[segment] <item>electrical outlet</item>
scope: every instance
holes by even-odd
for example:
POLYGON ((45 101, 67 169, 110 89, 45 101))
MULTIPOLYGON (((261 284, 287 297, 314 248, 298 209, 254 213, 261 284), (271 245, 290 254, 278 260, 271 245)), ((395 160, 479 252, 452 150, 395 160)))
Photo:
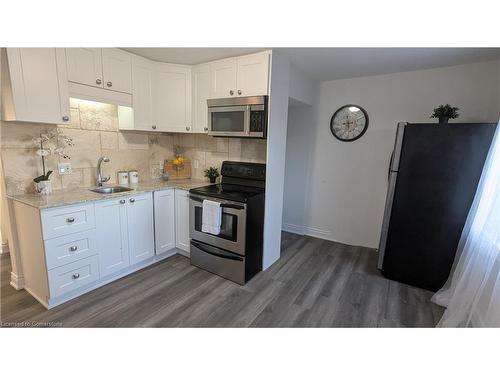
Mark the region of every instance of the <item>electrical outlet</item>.
POLYGON ((199 167, 199 161, 198 159, 194 159, 194 169, 198 169, 199 167))
POLYGON ((64 175, 71 174, 72 172, 71 163, 58 163, 58 169, 59 175, 64 175))

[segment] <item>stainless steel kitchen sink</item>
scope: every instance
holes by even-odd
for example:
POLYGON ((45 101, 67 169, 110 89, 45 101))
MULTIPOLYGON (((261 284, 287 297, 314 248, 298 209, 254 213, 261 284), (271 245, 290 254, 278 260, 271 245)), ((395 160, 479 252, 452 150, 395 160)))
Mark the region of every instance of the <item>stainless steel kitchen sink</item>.
POLYGON ((110 194, 122 192, 132 191, 134 189, 122 186, 104 186, 102 187, 98 187, 91 189, 89 189, 90 191, 102 194, 110 194))

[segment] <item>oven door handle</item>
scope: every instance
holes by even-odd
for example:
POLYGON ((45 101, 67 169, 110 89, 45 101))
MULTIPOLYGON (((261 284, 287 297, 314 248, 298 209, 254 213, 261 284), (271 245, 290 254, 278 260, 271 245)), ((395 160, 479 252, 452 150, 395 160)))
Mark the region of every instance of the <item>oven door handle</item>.
POLYGON ((202 251, 211 255, 216 256, 222 258, 238 261, 243 261, 240 257, 222 254, 214 252, 208 250, 198 242, 194 240, 191 240, 191 245, 192 245, 202 251))
MULTIPOLYGON (((236 205, 235 204, 221 203, 221 208, 228 208, 242 210, 244 209, 244 206, 236 205)), ((190 200, 191 199, 198 202, 203 202, 203 199, 198 197, 190 196, 190 200)))

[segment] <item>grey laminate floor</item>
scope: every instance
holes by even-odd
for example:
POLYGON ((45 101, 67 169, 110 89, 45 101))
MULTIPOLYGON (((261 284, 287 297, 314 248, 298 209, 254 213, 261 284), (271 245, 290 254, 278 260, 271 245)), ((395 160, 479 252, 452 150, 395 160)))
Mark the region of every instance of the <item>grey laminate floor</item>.
POLYGON ((258 275, 243 287, 190 265, 188 258, 177 255, 114 282, 48 311, 25 291, 16 291, 9 285, 10 269, 10 260, 8 255, 1 256, 1 294, 0 317, 4 326, 17 322, 51 322, 67 327, 310 327, 433 327, 442 315, 442 309, 428 301, 432 293, 382 278, 376 268, 376 252, 371 249, 351 246, 283 232, 282 257, 273 266, 258 275))

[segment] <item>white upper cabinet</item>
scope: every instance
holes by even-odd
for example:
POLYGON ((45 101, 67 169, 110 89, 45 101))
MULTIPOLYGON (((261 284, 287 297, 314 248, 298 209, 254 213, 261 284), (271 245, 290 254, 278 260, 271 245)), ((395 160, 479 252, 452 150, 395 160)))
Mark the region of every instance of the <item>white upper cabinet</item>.
POLYGON ((268 82, 269 60, 269 53, 260 53, 262 54, 257 54, 239 57, 237 59, 237 90, 236 92, 237 96, 247 96, 264 95, 268 94, 268 82))
POLYGON ((101 49, 99 48, 66 48, 66 59, 68 74, 68 80, 72 82, 79 83, 91 86, 103 88, 102 58, 101 49))
POLYGON ((46 48, 8 48, 2 50, 2 115, 4 121, 16 121, 61 124, 67 124, 70 120, 68 85, 64 49, 46 48))
POLYGON ((133 128, 139 130, 155 130, 153 107, 153 85, 155 72, 153 63, 145 59, 133 57, 132 62, 132 101, 134 117, 133 122, 133 128))
POLYGON ((192 77, 193 97, 192 101, 193 111, 192 125, 194 133, 206 133, 208 130, 208 112, 207 101, 210 97, 210 64, 204 64, 193 67, 192 72, 192 77))
POLYGON ((156 65, 156 71, 154 89, 154 121, 157 131, 172 132, 191 132, 191 68, 186 66, 160 63, 156 65))
POLYGON ((228 59, 224 60, 218 61, 211 63, 211 98, 218 98, 231 97, 236 95, 237 75, 237 68, 236 59, 228 59))
POLYGON ((102 88, 109 90, 127 94, 131 94, 132 90, 132 55, 124 51, 114 48, 107 48, 103 49, 97 48, 66 48, 66 61, 68 73, 68 79, 70 82, 97 88, 102 88))
POLYGON ((210 92, 211 98, 224 98, 241 96, 268 95, 269 62, 270 54, 268 51, 256 54, 249 55, 213 62, 211 64, 211 87, 210 92))
POLYGON ((132 91, 131 54, 117 49, 111 48, 109 49, 102 49, 102 66, 104 81, 104 88, 111 90, 127 93, 131 93, 132 91))

